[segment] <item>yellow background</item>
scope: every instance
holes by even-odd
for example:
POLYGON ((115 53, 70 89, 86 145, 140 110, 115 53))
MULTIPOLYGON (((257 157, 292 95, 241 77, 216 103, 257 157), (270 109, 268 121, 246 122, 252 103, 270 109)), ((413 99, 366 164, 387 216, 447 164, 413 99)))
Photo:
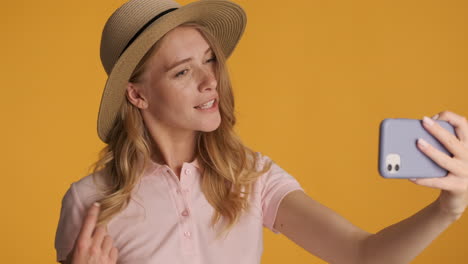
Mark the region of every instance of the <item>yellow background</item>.
MULTIPOLYGON (((229 62, 235 93, 239 120, 237 129, 246 144, 272 158, 300 182, 308 194, 367 231, 376 232, 417 212, 435 199, 440 191, 413 184, 405 180, 390 180, 381 178, 377 171, 379 121, 385 118, 423 118, 447 109, 467 117, 468 55, 468 2, 460 0, 433 1, 371 0, 341 1, 306 0, 284 1, 237 0, 247 11, 248 24, 244 35, 229 62)), ((99 46, 101 30, 108 17, 123 1, 109 0, 62 1, 45 0, 41 1, 5 1, 0 11, 1 31, 1 75, 2 101, 0 105, 2 150, 1 155, 2 189, 0 196, 2 204, 0 258, 2 263, 53 263, 55 259, 54 240, 62 196, 71 183, 86 175, 99 150, 104 146, 97 137, 96 122, 101 93, 106 77, 99 60, 99 46)), ((468 263, 468 216, 464 216, 436 239, 413 263, 468 263)), ((265 245, 262 263, 324 263, 281 235, 275 235, 265 228, 265 245)))

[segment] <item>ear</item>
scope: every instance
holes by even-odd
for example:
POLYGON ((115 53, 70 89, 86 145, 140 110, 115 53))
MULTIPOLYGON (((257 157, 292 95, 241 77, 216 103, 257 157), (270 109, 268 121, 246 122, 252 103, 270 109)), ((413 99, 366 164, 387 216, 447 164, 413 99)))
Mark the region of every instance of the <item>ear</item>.
POLYGON ((142 109, 146 109, 148 107, 148 103, 141 91, 142 87, 128 81, 126 91, 126 95, 128 99, 132 104, 138 108, 142 109))

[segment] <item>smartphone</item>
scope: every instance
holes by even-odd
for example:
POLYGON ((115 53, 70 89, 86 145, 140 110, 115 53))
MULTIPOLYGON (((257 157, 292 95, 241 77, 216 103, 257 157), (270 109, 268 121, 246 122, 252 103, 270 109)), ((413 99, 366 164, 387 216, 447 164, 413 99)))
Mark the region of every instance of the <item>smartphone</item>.
MULTIPOLYGON (((385 178, 400 178, 404 179, 411 178, 427 178, 442 177, 446 176, 448 172, 433 161, 420 150, 417 146, 417 142, 418 138, 422 138, 434 147, 452 157, 454 156, 433 136, 423 127, 422 120, 415 119, 397 118, 395 119, 389 118, 383 120, 380 125, 378 170, 381 176, 385 178)), ((451 133, 455 135, 455 131, 453 126, 447 122, 442 120, 433 120, 451 133)))

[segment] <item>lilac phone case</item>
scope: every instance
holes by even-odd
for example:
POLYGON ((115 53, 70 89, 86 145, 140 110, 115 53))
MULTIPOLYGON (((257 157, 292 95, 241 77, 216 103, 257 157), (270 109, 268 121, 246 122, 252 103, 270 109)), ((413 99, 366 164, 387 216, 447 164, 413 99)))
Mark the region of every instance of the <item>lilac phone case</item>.
MULTIPOLYGON (((425 130, 422 124, 422 120, 414 119, 396 118, 398 119, 384 119, 380 125, 380 133, 378 170, 381 176, 385 178, 418 178, 443 177, 447 175, 447 171, 439 166, 421 151, 417 146, 417 139, 422 138, 430 144, 450 156, 452 156, 438 140, 425 130)), ((454 127, 445 121, 437 120, 436 122, 453 134, 455 135, 454 127)))

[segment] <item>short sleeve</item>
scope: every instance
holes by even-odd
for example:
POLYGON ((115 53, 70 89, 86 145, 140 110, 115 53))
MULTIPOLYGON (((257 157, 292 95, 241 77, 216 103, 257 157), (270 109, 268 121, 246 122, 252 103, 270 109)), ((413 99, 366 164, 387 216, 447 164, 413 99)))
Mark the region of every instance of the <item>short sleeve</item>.
POLYGON ((268 157, 257 152, 259 156, 261 169, 265 165, 267 161, 272 161, 272 166, 266 173, 261 176, 260 180, 261 202, 263 217, 263 225, 272 231, 276 234, 281 233, 273 227, 275 221, 278 208, 283 198, 289 193, 295 190, 300 190, 304 191, 297 180, 268 157))
POLYGON ((75 188, 75 184, 73 182, 70 187, 66 192, 62 200, 60 215, 58 226, 56 232, 55 243, 55 247, 57 255, 57 262, 65 260, 73 248, 76 239, 81 228, 82 223, 84 214, 83 206, 78 198, 75 188))

